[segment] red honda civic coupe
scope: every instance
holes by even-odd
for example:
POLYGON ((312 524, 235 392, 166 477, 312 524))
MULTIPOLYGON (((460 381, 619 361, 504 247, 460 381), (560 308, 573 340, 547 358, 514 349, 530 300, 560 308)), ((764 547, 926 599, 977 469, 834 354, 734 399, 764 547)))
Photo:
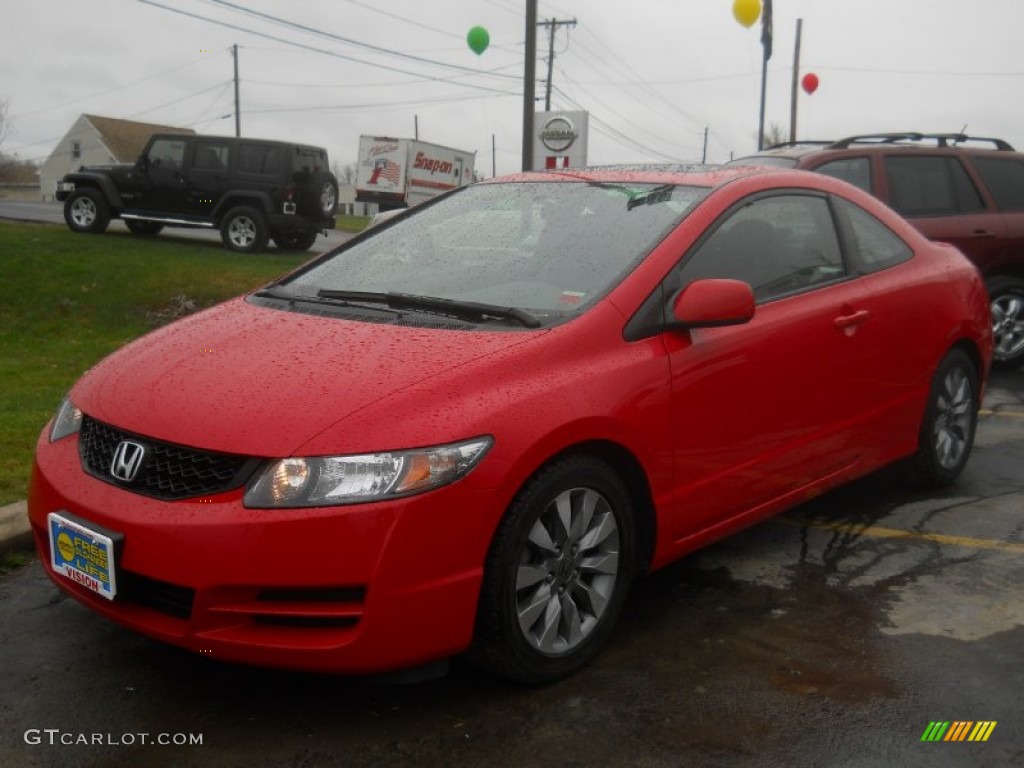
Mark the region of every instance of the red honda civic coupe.
POLYGON ((39 439, 28 508, 41 561, 52 581, 91 609, 145 635, 223 660, 277 667, 359 674, 438 666, 458 653, 500 676, 536 683, 554 680, 584 666, 609 640, 635 577, 831 488, 898 461, 917 484, 954 482, 968 460, 993 348, 988 300, 977 270, 951 246, 929 242, 876 199, 840 181, 807 172, 749 168, 651 167, 522 174, 465 187, 388 221, 261 290, 185 318, 127 345, 82 376, 39 439))

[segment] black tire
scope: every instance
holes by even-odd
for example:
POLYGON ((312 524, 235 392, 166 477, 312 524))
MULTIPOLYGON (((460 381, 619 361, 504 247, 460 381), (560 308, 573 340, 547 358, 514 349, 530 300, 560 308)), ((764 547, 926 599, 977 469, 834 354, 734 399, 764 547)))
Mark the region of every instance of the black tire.
POLYGON ((221 226, 221 234, 224 245, 230 250, 243 253, 253 253, 261 251, 266 248, 269 238, 267 223, 262 213, 254 208, 246 206, 240 206, 229 211, 222 221, 221 226))
POLYGON ((132 219, 125 219, 124 222, 128 230, 133 234, 148 237, 156 236, 165 227, 162 223, 153 221, 132 219))
POLYGON ((953 484, 964 468, 972 450, 980 404, 977 372, 974 363, 965 351, 954 347, 940 364, 934 376, 920 430, 918 452, 904 463, 905 477, 912 484, 920 487, 937 488, 953 484))
POLYGON ((107 228, 110 221, 110 212, 109 207, 101 191, 97 189, 88 187, 74 190, 64 203, 64 218, 70 230, 77 233, 102 234, 107 228))
POLYGON ((273 236, 274 242, 280 250, 296 251, 301 251, 308 250, 315 242, 318 235, 318 230, 310 230, 312 231, 280 233, 273 236))
POLYGON ((571 674, 590 662, 607 642, 620 615, 635 572, 635 532, 633 508, 625 484, 608 464, 592 456, 580 455, 558 459, 538 472, 521 490, 507 512, 492 543, 485 568, 474 644, 469 653, 469 661, 500 677, 531 684, 549 683, 571 674), (559 509, 572 515, 569 532, 560 522, 559 509))
POLYGON ((993 361, 998 367, 1010 369, 1020 366, 1024 361, 1024 278, 1007 275, 994 277, 987 281, 987 288, 989 294, 995 345, 993 361))

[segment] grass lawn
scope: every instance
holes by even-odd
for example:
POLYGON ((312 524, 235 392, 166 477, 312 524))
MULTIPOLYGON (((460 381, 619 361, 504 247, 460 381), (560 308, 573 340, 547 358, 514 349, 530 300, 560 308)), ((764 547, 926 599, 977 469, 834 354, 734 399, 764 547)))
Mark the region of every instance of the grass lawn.
POLYGON ((74 234, 59 225, 0 222, 0 267, 4 271, 0 298, 0 506, 25 498, 35 440, 66 392, 85 370, 125 343, 195 307, 206 307, 264 284, 311 258, 311 254, 283 254, 273 251, 256 255, 233 254, 217 243, 188 240, 167 236, 144 238, 114 231, 100 236, 74 234))

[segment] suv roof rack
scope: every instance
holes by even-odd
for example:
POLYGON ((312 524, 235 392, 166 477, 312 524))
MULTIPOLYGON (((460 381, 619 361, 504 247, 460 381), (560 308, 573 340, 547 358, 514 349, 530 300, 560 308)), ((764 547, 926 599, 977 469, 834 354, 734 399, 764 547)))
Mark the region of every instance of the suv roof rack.
POLYGON ((904 142, 918 142, 928 140, 935 141, 937 147, 945 148, 966 142, 981 142, 993 144, 997 151, 1014 151, 1013 147, 1006 141, 996 138, 968 136, 962 133, 937 133, 897 132, 887 133, 856 135, 842 139, 828 145, 828 149, 845 149, 854 144, 894 144, 904 142))

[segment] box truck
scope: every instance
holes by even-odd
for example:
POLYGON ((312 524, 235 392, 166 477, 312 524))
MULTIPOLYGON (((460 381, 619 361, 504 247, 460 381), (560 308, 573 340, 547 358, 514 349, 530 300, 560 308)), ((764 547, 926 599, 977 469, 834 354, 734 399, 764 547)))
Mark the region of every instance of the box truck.
POLYGON ((475 153, 464 151, 416 140, 385 137, 360 136, 356 183, 356 202, 377 203, 381 210, 410 207, 451 189, 473 183, 475 153))

